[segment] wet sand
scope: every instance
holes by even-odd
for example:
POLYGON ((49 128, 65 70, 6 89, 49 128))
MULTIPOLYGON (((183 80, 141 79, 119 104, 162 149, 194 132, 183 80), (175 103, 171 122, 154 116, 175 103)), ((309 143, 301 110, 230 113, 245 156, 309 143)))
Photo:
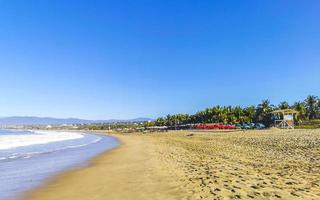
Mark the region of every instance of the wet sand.
POLYGON ((225 132, 204 133, 200 132, 178 132, 143 134, 116 135, 122 143, 121 147, 106 153, 93 160, 89 167, 65 173, 51 181, 45 186, 27 195, 27 199, 51 200, 70 199, 90 200, 109 199, 205 199, 320 199, 320 130, 265 130, 267 131, 225 132))

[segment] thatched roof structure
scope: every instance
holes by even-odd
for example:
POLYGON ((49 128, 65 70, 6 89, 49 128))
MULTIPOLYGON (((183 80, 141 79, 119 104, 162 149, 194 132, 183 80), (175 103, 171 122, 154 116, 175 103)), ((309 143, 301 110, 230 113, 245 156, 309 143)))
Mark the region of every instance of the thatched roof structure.
POLYGON ((275 115, 281 118, 279 119, 275 119, 275 125, 276 127, 285 128, 294 128, 294 115, 299 113, 298 111, 291 109, 279 109, 281 110, 276 110, 272 112, 275 115))
POLYGON ((291 115, 296 114, 300 113, 299 112, 293 109, 278 109, 280 110, 276 110, 271 113, 276 114, 290 115, 291 113, 291 115))

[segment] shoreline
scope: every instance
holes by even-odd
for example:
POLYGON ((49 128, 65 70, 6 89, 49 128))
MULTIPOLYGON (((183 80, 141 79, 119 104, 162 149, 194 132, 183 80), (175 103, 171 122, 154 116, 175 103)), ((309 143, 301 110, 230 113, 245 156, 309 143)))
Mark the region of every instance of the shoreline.
MULTIPOLYGON (((91 132, 87 132, 87 134, 99 135, 112 137, 117 140, 118 144, 117 146, 111 149, 108 149, 101 153, 95 156, 84 163, 82 163, 78 166, 74 166, 66 169, 57 174, 50 177, 45 180, 44 181, 41 185, 35 188, 25 192, 18 196, 17 200, 31 199, 35 199, 34 195, 39 192, 46 189, 47 188, 52 186, 52 184, 60 179, 64 179, 64 177, 71 173, 90 167, 95 164, 95 163, 99 158, 101 156, 105 154, 111 153, 113 151, 121 147, 123 145, 122 144, 121 140, 113 135, 109 134, 105 134, 97 132, 93 132, 89 131, 91 132)), ((73 131, 75 132, 79 132, 83 133, 85 131, 73 131)))
POLYGON ((263 130, 231 133, 217 132, 198 132, 180 131, 165 133, 139 134, 135 133, 126 135, 120 134, 111 135, 118 138, 121 143, 117 148, 102 154, 91 161, 87 167, 66 172, 50 180, 46 185, 31 192, 25 199, 30 200, 53 200, 68 199, 91 200, 111 200, 134 199, 140 200, 159 199, 173 200, 178 199, 274 199, 316 199, 320 197, 320 162, 319 158, 320 130, 263 130))
POLYGON ((181 189, 179 185, 175 184, 169 184, 174 182, 171 176, 165 173, 165 170, 158 170, 163 167, 157 164, 158 160, 150 159, 153 153, 146 151, 150 145, 144 140, 141 140, 140 136, 128 136, 117 134, 107 134, 96 132, 94 134, 108 135, 117 139, 119 143, 117 147, 106 151, 90 160, 86 166, 65 171, 55 176, 50 178, 41 186, 22 195, 21 199, 34 200, 38 200, 78 199, 80 200, 103 199, 166 199, 171 200, 180 199, 181 189))
MULTIPOLYGON (((89 162, 98 155, 103 153, 120 145, 117 139, 106 135, 104 136, 96 134, 89 134, 82 131, 78 133, 82 135, 81 139, 73 140, 65 140, 57 142, 51 142, 44 144, 36 144, 25 147, 23 145, 19 150, 14 149, 6 153, 9 155, 16 153, 18 159, 14 159, 1 163, 2 178, 1 183, 5 185, 1 188, 0 199, 24 199, 23 196, 27 193, 45 185, 49 181, 58 175, 67 171, 71 171, 75 169, 86 167, 89 162)), ((25 135, 18 133, 16 138, 29 136, 29 132, 25 135)), ((35 133, 35 140, 38 137, 35 133)))

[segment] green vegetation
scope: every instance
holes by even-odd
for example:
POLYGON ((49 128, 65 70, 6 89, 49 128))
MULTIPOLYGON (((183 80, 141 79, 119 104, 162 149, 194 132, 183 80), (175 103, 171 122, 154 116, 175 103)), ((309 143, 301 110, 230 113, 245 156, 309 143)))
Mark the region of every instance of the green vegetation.
POLYGON ((299 114, 295 116, 295 120, 298 125, 297 128, 320 128, 320 99, 316 96, 308 96, 305 100, 296 102, 291 105, 285 101, 276 106, 271 104, 269 100, 264 100, 256 106, 241 107, 239 106, 216 106, 200 111, 193 115, 183 114, 168 115, 165 117, 161 117, 151 122, 141 122, 137 123, 127 122, 122 122, 103 124, 86 124, 78 126, 79 129, 84 130, 84 129, 91 130, 120 130, 129 132, 132 131, 142 129, 153 126, 169 126, 169 127, 189 124, 206 123, 240 124, 258 123, 262 123, 267 126, 272 125, 274 120, 273 118, 272 111, 279 109, 285 109, 290 108, 299 112, 299 114))
POLYGON ((301 121, 303 122, 299 123, 298 127, 297 125, 296 128, 301 129, 311 129, 320 128, 320 119, 315 119, 317 120, 309 120, 301 121))
POLYGON ((155 124, 152 122, 134 122, 136 123, 130 122, 117 122, 113 123, 109 123, 91 124, 86 124, 80 125, 79 124, 78 129, 83 130, 87 129, 88 130, 115 130, 119 129, 123 130, 128 129, 137 129, 145 127, 153 126, 155 124))
POLYGON ((290 108, 294 109, 299 112, 295 119, 297 123, 303 127, 320 127, 320 122, 318 125, 314 126, 313 125, 317 120, 314 119, 320 119, 320 99, 316 96, 310 95, 302 102, 298 101, 291 105, 285 101, 281 102, 278 106, 272 105, 269 100, 264 100, 257 106, 242 107, 238 106, 216 106, 200 111, 193 115, 183 114, 168 115, 164 117, 157 118, 153 125, 162 126, 174 126, 186 124, 205 123, 213 123, 236 124, 245 124, 255 122, 259 122, 269 126, 273 123, 273 118, 272 111, 279 109, 285 109, 290 108))

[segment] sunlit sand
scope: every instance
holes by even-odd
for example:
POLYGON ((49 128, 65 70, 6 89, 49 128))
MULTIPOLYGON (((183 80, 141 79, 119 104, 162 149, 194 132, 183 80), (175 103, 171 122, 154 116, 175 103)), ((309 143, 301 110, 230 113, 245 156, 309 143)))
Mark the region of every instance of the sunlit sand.
POLYGON ((45 187, 27 195, 29 199, 49 200, 58 199, 154 199, 320 199, 320 130, 277 130, 255 131, 217 132, 209 133, 186 131, 180 132, 116 135, 122 142, 122 146, 110 152, 105 153, 93 161, 89 167, 74 171, 68 172, 50 181, 45 187))

